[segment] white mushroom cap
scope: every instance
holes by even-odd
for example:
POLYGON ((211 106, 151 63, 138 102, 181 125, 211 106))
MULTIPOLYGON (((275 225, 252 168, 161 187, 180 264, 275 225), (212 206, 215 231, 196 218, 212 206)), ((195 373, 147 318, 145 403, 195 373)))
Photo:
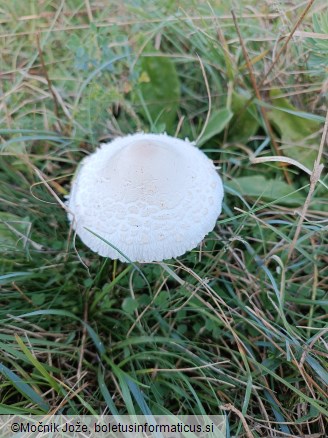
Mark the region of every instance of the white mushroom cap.
POLYGON ((92 154, 83 160, 73 181, 68 203, 69 211, 69 219, 81 240, 91 249, 102 256, 123 261, 153 262, 179 256, 197 246, 214 227, 221 210, 223 195, 223 186, 211 160, 190 142, 171 137, 165 134, 147 134, 139 133, 116 139, 109 143, 103 144, 92 154))

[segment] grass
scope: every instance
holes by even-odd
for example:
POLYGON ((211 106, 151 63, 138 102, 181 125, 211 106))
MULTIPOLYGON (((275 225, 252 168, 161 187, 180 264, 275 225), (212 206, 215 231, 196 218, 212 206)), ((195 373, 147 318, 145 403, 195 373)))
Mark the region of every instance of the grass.
POLYGON ((180 2, 97 2, 74 0, 58 2, 1 2, 0 206, 0 413, 81 413, 228 414, 228 436, 324 436, 328 413, 327 398, 327 247, 327 175, 320 166, 327 158, 324 123, 326 118, 327 61, 328 8, 325 1, 315 1, 302 19, 302 13, 310 2, 180 2), (169 133, 183 138, 198 139, 201 147, 220 169, 226 191, 223 212, 214 231, 207 236, 201 246, 176 260, 134 266, 100 258, 70 234, 64 203, 78 162, 97 147, 99 142, 139 130, 169 133), (288 45, 285 37, 300 20, 288 45))

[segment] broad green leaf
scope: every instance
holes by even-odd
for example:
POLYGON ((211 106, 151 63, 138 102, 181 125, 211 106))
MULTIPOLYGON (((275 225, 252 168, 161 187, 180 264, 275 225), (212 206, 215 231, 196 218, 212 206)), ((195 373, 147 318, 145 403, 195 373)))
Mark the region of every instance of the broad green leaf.
POLYGON ((198 146, 200 146, 216 135, 223 131, 223 130, 227 125, 231 119, 233 115, 231 111, 225 108, 217 111, 213 111, 210 117, 207 125, 203 134, 197 143, 198 146))
POLYGON ((46 295, 43 293, 33 293, 32 298, 32 303, 36 306, 40 306, 45 303, 46 295))
POLYGON ((137 300, 131 297, 126 297, 128 298, 125 298, 122 304, 122 309, 129 314, 131 314, 138 308, 139 304, 137 300))
POLYGON ((290 205, 302 205, 305 199, 300 192, 290 194, 297 189, 292 185, 286 183, 282 181, 274 179, 267 179, 261 175, 255 175, 253 176, 248 176, 237 178, 225 184, 227 187, 239 193, 244 197, 249 197, 257 199, 263 199, 271 201, 276 199, 278 203, 290 205), (283 196, 285 198, 280 200, 283 196), (290 196, 285 197, 286 195, 290 196))
MULTIPOLYGON (((271 98, 274 98, 273 102, 274 106, 290 110, 296 112, 294 114, 283 112, 276 108, 267 113, 271 122, 280 134, 282 142, 282 151, 285 156, 290 157, 297 160, 310 169, 312 169, 317 155, 318 140, 314 134, 319 131, 320 123, 312 120, 307 120, 304 118, 297 115, 297 110, 286 98, 280 97, 276 97, 282 94, 280 90, 275 89, 270 92, 271 98), (313 136, 310 138, 306 137, 313 136)), ((303 113, 299 110, 300 115, 303 113)))
POLYGON ((141 71, 139 78, 139 88, 135 96, 135 100, 141 107, 141 112, 145 118, 151 118, 150 122, 157 126, 163 125, 162 128, 168 132, 175 131, 174 122, 176 118, 180 97, 180 83, 175 66, 171 59, 165 57, 161 57, 159 52, 159 56, 146 56, 142 58, 140 67, 141 71))
POLYGON ((154 300, 154 304, 159 307, 162 308, 167 308, 167 306, 169 299, 168 293, 165 291, 161 291, 154 300))
POLYGON ((231 122, 229 126, 229 133, 228 135, 229 141, 246 141, 252 136, 256 133, 260 125, 257 116, 257 112, 255 104, 251 103, 246 109, 244 108, 250 96, 247 96, 234 92, 233 91, 231 105, 231 109, 234 115, 231 122))

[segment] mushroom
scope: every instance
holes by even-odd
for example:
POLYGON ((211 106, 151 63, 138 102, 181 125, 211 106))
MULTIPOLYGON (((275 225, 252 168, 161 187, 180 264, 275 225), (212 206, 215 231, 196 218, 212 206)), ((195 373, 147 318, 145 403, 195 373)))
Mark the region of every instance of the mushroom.
POLYGON ((73 228, 86 246, 102 256, 123 261, 153 262, 179 256, 196 247, 213 228, 221 211, 223 195, 223 186, 211 160, 192 143, 163 134, 150 134, 138 133, 115 139, 108 143, 102 144, 94 153, 83 159, 73 181, 68 203, 68 216, 73 228))

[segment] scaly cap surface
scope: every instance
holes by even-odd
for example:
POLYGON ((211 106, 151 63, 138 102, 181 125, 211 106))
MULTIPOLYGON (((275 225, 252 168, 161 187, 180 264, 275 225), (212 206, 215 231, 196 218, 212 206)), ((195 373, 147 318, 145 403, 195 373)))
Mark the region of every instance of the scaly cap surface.
POLYGON ((222 183, 211 160, 193 144, 164 134, 145 134, 139 133, 116 139, 109 143, 103 144, 92 154, 84 159, 73 182, 68 204, 70 212, 69 217, 77 234, 86 245, 102 256, 127 262, 127 259, 111 246, 118 248, 131 261, 146 262, 159 261, 181 255, 197 246, 214 227, 221 210, 223 195, 222 183), (97 237, 86 229, 91 230, 102 238, 97 237))

